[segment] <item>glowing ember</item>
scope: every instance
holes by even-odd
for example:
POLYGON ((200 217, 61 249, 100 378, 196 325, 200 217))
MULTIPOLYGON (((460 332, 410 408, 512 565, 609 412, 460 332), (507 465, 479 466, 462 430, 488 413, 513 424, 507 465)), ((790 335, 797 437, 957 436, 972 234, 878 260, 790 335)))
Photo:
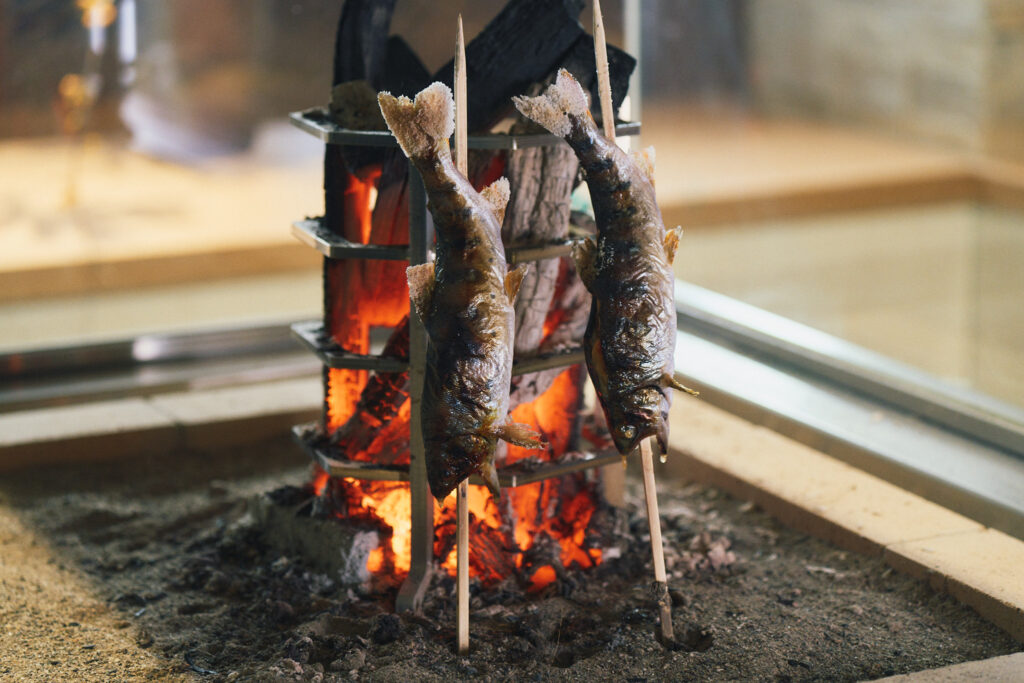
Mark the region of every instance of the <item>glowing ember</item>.
MULTIPOLYGON (((483 486, 470 486, 468 498, 471 528, 471 574, 487 585, 496 583, 514 573, 527 576, 532 589, 540 589, 554 581, 558 575, 551 566, 524 561, 539 537, 557 541, 556 551, 546 556, 566 567, 590 568, 600 563, 601 549, 588 546, 588 532, 599 497, 595 483, 587 481, 583 473, 521 486, 504 492, 499 506, 483 486)), ((399 580, 408 573, 411 561, 410 497, 408 484, 400 483, 336 479, 330 481, 329 496, 339 517, 376 522, 391 535, 368 557, 367 568, 372 574, 399 580)), ((562 445, 568 440, 570 420, 563 419, 579 401, 578 368, 568 368, 534 403, 521 405, 515 412, 515 419, 528 422, 546 433, 553 444, 562 445)), ((443 505, 435 502, 435 553, 443 570, 455 575, 455 497, 450 495, 443 505)), ((509 448, 508 460, 521 459, 524 455, 536 457, 536 452, 509 448)), ((320 491, 326 484, 326 474, 318 472, 313 485, 320 491)), ((400 421, 403 429, 408 430, 408 407, 406 403, 400 421)), ((371 457, 372 450, 358 458, 371 457)))
MULTIPOLYGON (((506 490, 497 502, 484 487, 469 486, 471 574, 488 586, 515 575, 537 590, 555 581, 563 566, 589 568, 601 562, 601 551, 591 546, 591 522, 600 498, 596 484, 584 472, 506 490)), ((326 427, 340 458, 367 462, 409 463, 410 403, 404 389, 407 373, 380 373, 369 383, 366 371, 330 369, 327 376, 326 427)), ((327 260, 325 268, 326 322, 332 340, 350 352, 368 354, 370 327, 404 325, 410 308, 403 262, 366 260, 327 260)), ((411 501, 408 483, 335 479, 318 469, 312 484, 328 511, 340 518, 373 523, 382 530, 382 544, 368 555, 367 570, 384 584, 405 579, 411 564, 411 501)), ((346 239, 361 243, 394 244, 407 240, 408 205, 404 182, 379 185, 382 175, 378 167, 366 174, 346 176, 341 224, 346 239)), ((524 459, 547 461, 576 447, 585 371, 580 365, 565 369, 539 397, 514 409, 511 419, 534 426, 552 444, 548 453, 508 446, 504 463, 511 464, 524 459)), ((440 568, 455 575, 455 496, 434 505, 435 536, 434 549, 440 568)), ((502 173, 505 160, 497 155, 481 172, 480 184, 486 184, 502 173)), ((557 332, 566 312, 554 311, 544 323, 545 336, 557 332)), ((389 346, 398 339, 408 351, 408 333, 403 340, 395 332, 389 346)))
POLYGON ((388 549, 392 558, 392 565, 395 573, 408 574, 411 560, 411 499, 408 485, 401 485, 379 496, 369 494, 363 495, 362 506, 371 511, 391 528, 392 533, 389 543, 389 548, 380 547, 371 552, 367 564, 368 571, 376 574, 384 568, 388 549))

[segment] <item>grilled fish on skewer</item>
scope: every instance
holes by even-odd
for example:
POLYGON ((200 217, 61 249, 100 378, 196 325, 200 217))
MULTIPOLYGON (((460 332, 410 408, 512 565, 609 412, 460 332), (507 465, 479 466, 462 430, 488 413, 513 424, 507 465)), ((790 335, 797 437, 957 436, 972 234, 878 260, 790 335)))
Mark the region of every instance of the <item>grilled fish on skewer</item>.
POLYGON ((383 93, 377 97, 387 125, 423 179, 437 234, 436 262, 410 267, 407 272, 411 299, 429 337, 422 411, 428 478, 432 494, 440 500, 471 473, 479 473, 495 496, 500 493, 494 455, 498 438, 525 447, 544 448, 542 438, 528 426, 507 421, 514 334, 514 300, 525 272, 525 265, 509 272, 499 230, 509 196, 507 179, 502 178, 478 193, 455 167, 448 144, 454 125, 454 102, 449 88, 436 82, 419 93, 413 101, 383 93))
POLYGON ((596 241, 589 239, 574 252, 578 272, 594 299, 583 343, 588 369, 605 414, 613 440, 621 455, 629 454, 644 438, 655 435, 664 453, 668 442, 668 416, 672 387, 686 390, 673 379, 676 324, 671 265, 679 239, 680 229, 667 232, 654 195, 652 163, 647 156, 631 157, 602 135, 590 114, 585 91, 566 70, 560 71, 555 82, 539 97, 514 97, 515 106, 522 114, 568 142, 577 155, 586 175, 598 229, 596 241))

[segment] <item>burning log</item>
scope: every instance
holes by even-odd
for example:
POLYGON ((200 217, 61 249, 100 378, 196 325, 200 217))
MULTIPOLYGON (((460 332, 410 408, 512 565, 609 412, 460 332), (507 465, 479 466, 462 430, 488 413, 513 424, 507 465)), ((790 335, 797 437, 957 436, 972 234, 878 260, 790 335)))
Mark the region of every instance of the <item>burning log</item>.
MULTIPOLYGON (((381 86, 402 90, 427 82, 427 71, 401 38, 386 38, 395 0, 348 0, 341 15, 335 52, 332 112, 348 128, 374 131, 385 128, 376 101, 376 90, 381 86), (368 91, 372 106, 359 107, 363 91, 368 91)), ((328 145, 325 156, 325 220, 328 230, 356 243, 401 244, 407 241, 408 209, 407 172, 404 157, 396 150, 328 145)), ((408 310, 408 294, 402 262, 324 260, 325 326, 335 343, 355 354, 368 352, 370 326, 393 326, 408 310)), ((360 408, 370 405, 386 410, 388 402, 374 404, 378 397, 360 397, 368 378, 365 371, 332 369, 327 372, 325 423, 331 433, 355 416, 357 424, 345 424, 344 434, 336 434, 334 441, 354 446, 356 454, 364 449, 387 422, 376 423, 384 415, 371 415, 361 423, 360 408)), ((399 355, 408 357, 408 328, 397 334, 405 341, 399 355)), ((394 378, 383 378, 384 385, 395 384, 394 378)))
MULTIPOLYGON (((468 131, 486 130, 512 112, 511 97, 543 79, 557 68, 563 56, 584 33, 577 19, 584 6, 583 0, 512 0, 502 10, 466 47, 467 65, 468 131)), ((453 86, 454 59, 435 72, 434 79, 453 86)))
MULTIPOLYGON (((567 257, 553 262, 557 265, 558 273, 547 314, 541 328, 548 331, 534 352, 540 354, 561 350, 577 343, 586 326, 589 313, 590 296, 571 264, 571 260, 567 257)), ((556 378, 564 372, 564 368, 554 368, 514 377, 511 389, 510 406, 517 406, 532 402, 547 391, 556 378)))
MULTIPOLYGON (((594 82, 593 67, 586 64, 591 40, 577 23, 582 0, 513 0, 470 46, 470 130, 482 131, 511 111, 508 96, 547 79, 560 66, 570 67, 586 83, 594 82)), ((590 514, 600 503, 599 487, 583 473, 514 488, 487 507, 483 489, 468 487, 471 572, 487 584, 523 571, 524 553, 547 535, 556 541, 559 566, 591 566, 600 560, 601 549, 591 546, 590 514), (572 516, 572 522, 550 518, 550 514, 572 516)), ((409 183, 405 159, 397 149, 328 145, 325 161, 325 228, 355 243, 406 244, 409 240, 409 183)), ((342 16, 336 49, 333 111, 337 122, 352 129, 379 129, 376 113, 359 105, 363 93, 380 89, 411 96, 427 84, 426 70, 402 39, 385 37, 395 0, 347 0, 342 16)), ((332 450, 346 459, 369 460, 383 464, 408 462, 410 413, 408 373, 327 370, 325 424, 332 450)), ((506 245, 565 238, 569 231, 569 199, 576 176, 576 159, 567 148, 561 147, 498 152, 472 149, 468 176, 478 189, 504 174, 512 176, 514 192, 505 228, 506 245)), ((325 259, 325 330, 334 342, 352 353, 368 353, 370 327, 397 325, 384 351, 387 357, 409 356, 408 300, 403 261, 325 259)), ((586 324, 587 294, 567 258, 533 263, 534 274, 521 291, 517 315, 517 354, 541 353, 577 343, 586 324)), ((324 474, 320 504, 329 515, 380 525, 382 544, 370 554, 367 566, 373 573, 389 572, 392 581, 410 571, 410 487, 402 483, 329 478, 324 474)), ((539 459, 546 461, 576 448, 585 373, 578 367, 539 372, 516 380, 511 401, 555 446, 539 459)), ((454 573, 455 511, 451 502, 436 511, 435 555, 445 558, 444 567, 454 573)), ((557 579, 554 569, 541 566, 527 579, 535 589, 557 579)), ((625 85, 633 60, 613 58, 612 75, 625 85)), ((509 462, 531 452, 509 453, 509 462)))
MULTIPOLYGON (((357 460, 370 459, 369 450, 372 442, 382 429, 399 416, 402 407, 409 399, 409 372, 396 373, 377 372, 371 377, 363 390, 355 411, 348 421, 330 436, 330 443, 336 446, 347 458, 357 460)), ((407 315, 395 329, 381 353, 382 357, 407 359, 409 351, 409 320, 407 315)))
MULTIPOLYGON (((574 153, 566 145, 523 149, 510 157, 506 167, 511 193, 502 232, 503 241, 507 247, 567 238, 569 226, 570 201, 578 169, 578 162, 574 153)), ((516 304, 516 327, 515 352, 521 356, 536 352, 545 333, 545 322, 549 313, 559 273, 559 260, 547 259, 533 264, 523 281, 516 304)), ((535 130, 533 126, 518 124, 512 131, 535 130)))

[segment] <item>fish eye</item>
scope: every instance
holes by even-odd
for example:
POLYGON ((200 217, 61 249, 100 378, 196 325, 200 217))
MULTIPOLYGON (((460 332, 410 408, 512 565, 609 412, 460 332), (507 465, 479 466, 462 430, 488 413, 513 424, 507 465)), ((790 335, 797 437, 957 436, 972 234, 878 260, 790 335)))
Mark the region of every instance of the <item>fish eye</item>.
POLYGON ((632 425, 627 425, 620 428, 619 431, 622 437, 626 439, 632 439, 636 435, 637 431, 636 427, 632 425))

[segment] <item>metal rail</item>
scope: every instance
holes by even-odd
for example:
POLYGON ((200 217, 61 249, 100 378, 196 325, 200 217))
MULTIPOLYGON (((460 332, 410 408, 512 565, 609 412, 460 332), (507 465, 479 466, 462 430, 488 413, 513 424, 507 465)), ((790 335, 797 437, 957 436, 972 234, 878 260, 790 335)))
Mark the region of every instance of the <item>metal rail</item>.
MULTIPOLYGON (((406 465, 383 464, 361 461, 344 460, 333 456, 329 451, 317 446, 310 435, 315 434, 322 439, 317 422, 293 426, 293 436, 311 458, 333 477, 378 481, 396 481, 405 482, 410 480, 410 467, 406 465)), ((615 451, 599 454, 583 451, 576 451, 565 454, 557 460, 548 462, 522 461, 498 468, 499 483, 504 488, 513 488, 560 476, 620 462, 623 457, 615 451)), ((468 482, 473 485, 485 486, 486 481, 474 474, 468 482)))
MULTIPOLYGON (((410 570, 396 597, 396 608, 400 611, 414 611, 420 607, 433 570, 433 545, 434 537, 433 500, 429 490, 421 416, 421 409, 426 365, 427 333, 417 315, 410 315, 410 448, 411 559, 410 570)), ((429 248, 433 241, 433 226, 428 213, 426 192, 420 175, 410 163, 409 170, 409 217, 410 265, 426 263, 429 259, 429 248)))
POLYGON ((1017 457, 1024 458, 1024 410, 965 388, 953 388, 937 380, 934 376, 815 329, 694 285, 676 280, 675 291, 680 328, 778 364, 784 364, 850 388, 871 398, 923 417, 940 425, 1014 453, 1017 457))
MULTIPOLYGON (((294 125, 328 144, 368 146, 379 147, 397 147, 397 143, 389 131, 370 131, 346 129, 332 122, 326 109, 321 107, 290 113, 290 120, 294 125)), ((468 135, 468 147, 472 149, 498 149, 513 150, 559 144, 565 144, 562 139, 550 134, 528 134, 524 135, 502 134, 468 135)), ((640 122, 621 122, 616 125, 616 136, 621 137, 639 135, 641 128, 640 122)))
POLYGON ((402 372, 409 368, 410 362, 404 359, 374 355, 352 353, 347 351, 335 343, 325 331, 321 321, 305 321, 291 325, 292 336, 314 353, 326 367, 379 371, 377 372, 402 372))
MULTIPOLYGON (((400 588, 396 601, 397 610, 416 610, 421 603, 433 568, 433 504, 428 485, 420 414, 426 362, 427 335, 421 321, 414 314, 410 319, 410 352, 408 360, 349 353, 333 342, 317 322, 296 324, 292 328, 292 334, 327 366, 393 372, 409 369, 411 406, 410 439, 410 465, 403 469, 370 464, 339 461, 315 446, 309 425, 297 426, 295 433, 312 458, 331 474, 362 479, 408 480, 410 484, 412 549, 410 573, 400 588)), ((409 165, 409 245, 358 245, 326 231, 323 219, 309 218, 293 224, 293 235, 328 258, 408 260, 411 266, 429 261, 433 236, 425 190, 419 173, 409 165)), ((386 147, 397 147, 394 137, 387 131, 354 131, 341 128, 332 123, 323 107, 291 114, 293 124, 328 144, 386 147)), ((498 473, 503 485, 516 486, 608 464, 618 458, 617 454, 602 456, 587 455, 525 470, 525 465, 498 473)), ((565 144, 561 139, 549 134, 533 135, 469 135, 468 148, 516 150, 524 148, 565 144)), ((511 264, 559 257, 569 254, 578 239, 568 238, 563 240, 515 246, 507 249, 506 260, 511 264)), ((583 361, 583 351, 577 347, 513 361, 513 373, 520 374, 576 364, 583 361)), ((641 128, 637 122, 617 125, 617 134, 624 137, 638 134, 641 128)))
MULTIPOLYGON (((405 359, 375 355, 350 353, 338 345, 326 334, 321 321, 304 321, 291 325, 292 335, 319 358, 326 367, 352 369, 371 370, 381 372, 401 372, 409 368, 410 362, 405 359)), ((582 362, 585 354, 580 346, 572 346, 567 348, 513 360, 512 375, 520 375, 560 367, 567 367, 582 362)))
MULTIPOLYGON (((382 245, 355 243, 348 240, 327 230, 322 216, 294 222, 292 226, 292 234, 302 242, 314 248, 324 256, 335 259, 352 258, 387 260, 409 260, 409 249, 407 245, 382 245)), ((572 237, 563 239, 506 247, 506 262, 511 265, 570 255, 574 246, 582 242, 585 237, 572 237)))

